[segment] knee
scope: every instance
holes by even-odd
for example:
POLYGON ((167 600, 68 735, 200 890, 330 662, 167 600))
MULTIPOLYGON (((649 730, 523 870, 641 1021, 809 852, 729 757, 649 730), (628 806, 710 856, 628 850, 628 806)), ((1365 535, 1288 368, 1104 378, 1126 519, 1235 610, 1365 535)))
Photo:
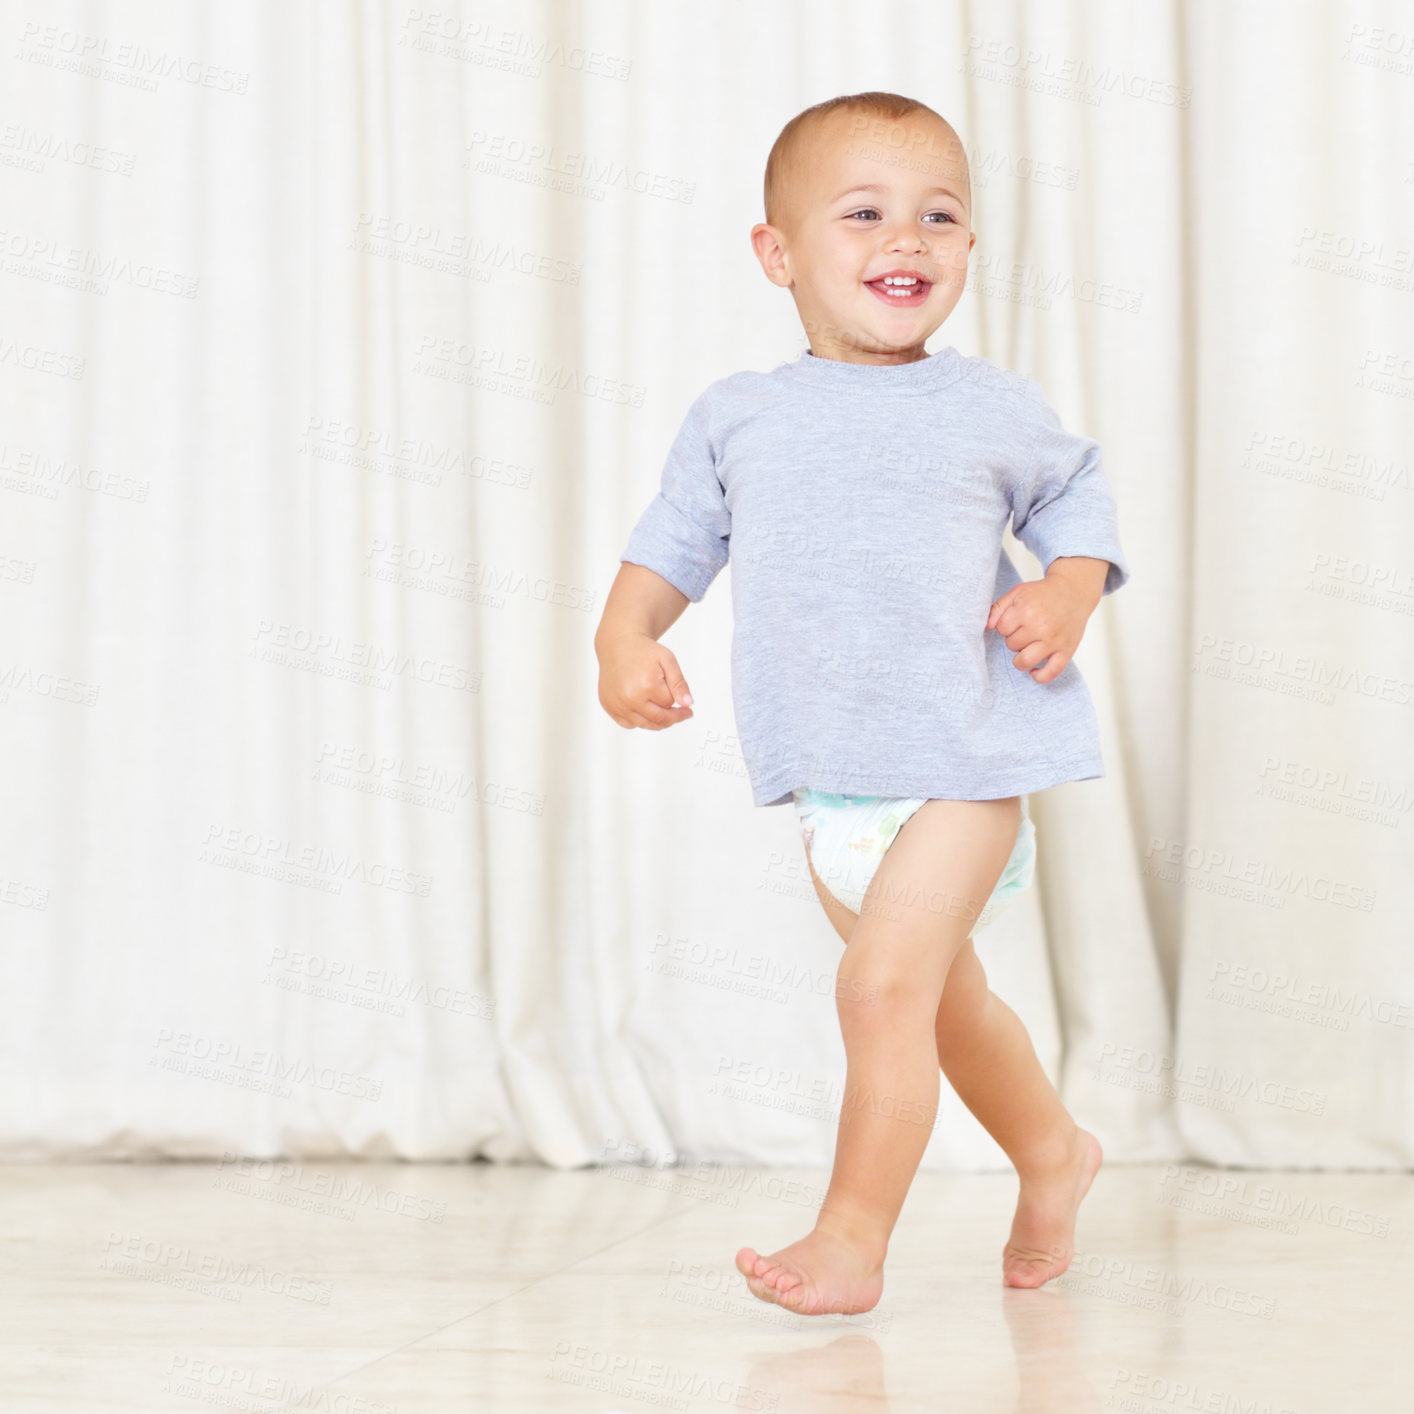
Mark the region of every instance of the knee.
POLYGON ((842 971, 838 977, 836 997, 842 1030, 846 1033, 866 1034, 874 1031, 895 1032, 918 1025, 927 1025, 937 1006, 937 992, 930 994, 918 977, 894 968, 876 967, 849 973, 842 971))

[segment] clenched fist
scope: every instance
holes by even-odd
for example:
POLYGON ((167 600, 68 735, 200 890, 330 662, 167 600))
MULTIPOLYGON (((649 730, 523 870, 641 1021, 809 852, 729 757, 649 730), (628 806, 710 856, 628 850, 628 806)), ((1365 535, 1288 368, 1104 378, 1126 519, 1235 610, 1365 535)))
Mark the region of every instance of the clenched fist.
POLYGON ((604 709, 617 724, 627 729, 637 727, 659 730, 691 717, 691 694, 675 657, 669 649, 646 635, 629 633, 613 637, 596 646, 600 662, 599 699, 604 709))
POLYGON ((1043 580, 1019 582, 992 604, 985 627, 996 630, 1014 653, 1013 666, 1028 671, 1037 683, 1047 683, 1059 675, 1072 658, 1102 592, 1110 562, 1099 558, 1075 556, 1055 558, 1043 580))

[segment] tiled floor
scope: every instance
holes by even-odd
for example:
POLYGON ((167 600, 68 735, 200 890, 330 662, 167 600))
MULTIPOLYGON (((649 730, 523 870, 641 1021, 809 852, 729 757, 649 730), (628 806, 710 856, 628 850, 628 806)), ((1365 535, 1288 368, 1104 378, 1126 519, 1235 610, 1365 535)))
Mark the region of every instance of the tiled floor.
POLYGON ((743 1243, 768 1251, 806 1232, 828 1176, 820 1171, 590 1169, 234 1161, 224 1164, 10 1166, 0 1169, 0 1409, 19 1411, 300 1410, 345 1414, 427 1411, 771 1411, 830 1414, 957 1410, 973 1414, 1057 1414, 1109 1410, 1156 1414, 1402 1414, 1414 1408, 1408 1277, 1414 1180, 1403 1174, 1220 1171, 1191 1167, 1106 1165, 1083 1206, 1072 1271, 1037 1292, 1003 1288, 999 1263, 1015 1192, 1014 1177, 920 1174, 894 1237, 880 1307, 852 1318, 804 1318, 754 1301, 731 1263, 743 1243))

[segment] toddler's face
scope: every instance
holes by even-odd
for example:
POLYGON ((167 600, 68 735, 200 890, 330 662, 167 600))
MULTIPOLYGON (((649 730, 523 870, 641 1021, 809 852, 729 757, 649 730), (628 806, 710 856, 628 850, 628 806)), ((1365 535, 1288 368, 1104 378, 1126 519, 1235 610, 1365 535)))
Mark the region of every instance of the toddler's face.
POLYGON ((927 112, 892 121, 840 109, 825 116, 786 181, 777 225, 760 224, 752 230, 753 245, 769 278, 791 291, 813 352, 819 356, 874 363, 905 363, 924 356, 924 343, 955 308, 965 285, 968 257, 976 238, 970 228, 970 195, 965 152, 951 130, 927 112), (898 272, 917 278, 907 295, 889 294, 883 278, 898 272))

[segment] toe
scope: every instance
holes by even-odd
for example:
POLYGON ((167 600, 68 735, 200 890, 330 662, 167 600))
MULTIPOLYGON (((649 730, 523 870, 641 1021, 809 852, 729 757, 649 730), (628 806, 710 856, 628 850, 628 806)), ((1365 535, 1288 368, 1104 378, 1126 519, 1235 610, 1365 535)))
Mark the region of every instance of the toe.
POLYGON ((1034 1288, 1043 1284, 1045 1279, 1044 1273, 1020 1268, 1012 1268, 1005 1273, 1005 1284, 1019 1288, 1034 1288))
POLYGON ((755 1250, 749 1247, 742 1247, 736 1255, 735 1262, 738 1269, 743 1275, 750 1277, 754 1275, 755 1265, 758 1259, 758 1255, 755 1250))
POLYGON ((1009 1286, 1033 1288, 1043 1285, 1054 1276, 1059 1274, 1069 1265, 1069 1256, 1061 1252, 1036 1253, 1007 1247, 1003 1253, 1004 1279, 1009 1286))

